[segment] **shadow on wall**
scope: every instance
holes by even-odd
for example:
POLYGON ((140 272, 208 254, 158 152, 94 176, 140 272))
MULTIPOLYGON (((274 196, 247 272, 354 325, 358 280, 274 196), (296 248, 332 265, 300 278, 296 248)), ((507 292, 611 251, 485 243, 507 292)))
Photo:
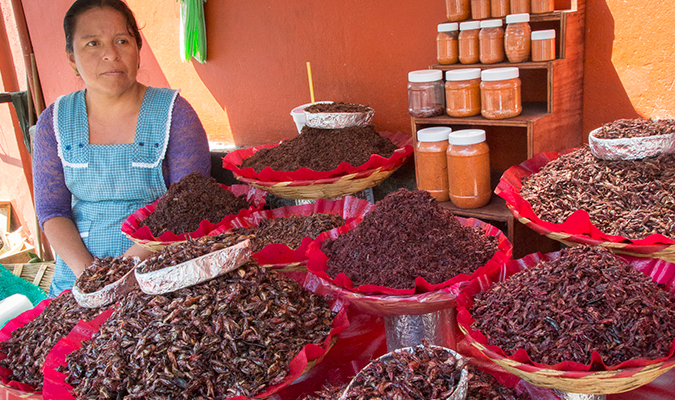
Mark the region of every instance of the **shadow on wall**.
POLYGON ((614 20, 606 0, 587 0, 586 11, 586 24, 584 74, 583 130, 585 134, 605 123, 622 118, 636 118, 640 117, 631 102, 616 70, 612 61, 612 53, 615 36, 614 31, 615 25, 614 20))

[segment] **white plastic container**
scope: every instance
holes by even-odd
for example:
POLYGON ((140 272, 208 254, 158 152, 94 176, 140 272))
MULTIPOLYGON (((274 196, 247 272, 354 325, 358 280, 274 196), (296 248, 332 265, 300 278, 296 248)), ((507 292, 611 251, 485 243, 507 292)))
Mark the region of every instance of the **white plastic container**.
MULTIPOLYGON (((305 125, 305 118, 304 109, 314 103, 307 103, 300 106, 294 108, 290 113, 296 126, 299 134, 302 130, 305 125)), ((332 103, 332 101, 318 101, 313 104, 320 103, 332 103)))
POLYGON ((7 322, 15 318, 22 313, 33 308, 33 306, 29 299, 25 295, 19 294, 15 294, 0 301, 0 327, 4 326, 7 322))

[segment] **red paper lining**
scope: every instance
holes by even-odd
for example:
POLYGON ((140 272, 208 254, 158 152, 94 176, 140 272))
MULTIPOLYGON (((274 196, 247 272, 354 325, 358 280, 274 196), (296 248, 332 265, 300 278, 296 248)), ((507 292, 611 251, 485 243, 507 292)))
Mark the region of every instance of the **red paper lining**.
MULTIPOLYGON (((366 163, 355 167, 345 162, 339 164, 336 169, 329 171, 314 171, 307 168, 303 168, 293 171, 276 171, 267 167, 257 174, 253 168, 243 169, 239 167, 245 159, 251 156, 261 149, 275 147, 280 144, 263 145, 252 148, 236 150, 227 154, 223 159, 223 167, 232 171, 237 179, 249 181, 270 183, 291 182, 289 186, 302 186, 310 184, 332 183, 337 178, 350 174, 361 173, 379 168, 383 171, 393 170, 401 166, 413 153, 411 134, 384 132, 379 132, 381 136, 390 139, 398 148, 390 158, 386 158, 373 154, 366 163)), ((371 172, 362 176, 369 176, 371 172)))
POLYGON ((547 164, 564 154, 569 153, 577 149, 570 149, 561 153, 553 152, 547 152, 539 154, 528 160, 505 171, 496 189, 495 193, 506 200, 507 206, 516 218, 527 218, 532 222, 525 224, 541 234, 560 233, 571 235, 566 240, 571 242, 595 245, 607 242, 619 244, 622 251, 648 255, 662 250, 674 244, 675 240, 671 239, 659 234, 655 234, 639 240, 632 240, 624 237, 605 234, 593 225, 587 212, 583 210, 577 210, 562 223, 557 224, 541 220, 534 212, 529 202, 523 199, 520 193, 522 186, 522 178, 527 177, 537 172, 547 164))
POLYGON ((460 274, 444 282, 437 284, 430 284, 420 277, 416 277, 414 289, 395 289, 382 286, 370 285, 362 285, 354 288, 353 283, 344 273, 340 273, 334 280, 325 273, 327 257, 320 249, 322 242, 328 238, 335 240, 339 235, 351 229, 345 226, 331 231, 322 233, 309 247, 307 253, 308 259, 308 270, 313 274, 339 288, 366 295, 376 295, 395 296, 419 294, 431 292, 447 288, 469 280, 483 274, 494 266, 503 264, 511 258, 513 246, 498 228, 477 219, 471 218, 467 219, 460 217, 456 217, 462 225, 480 228, 484 231, 486 236, 498 236, 498 250, 485 266, 478 268, 472 275, 460 274))
MULTIPOLYGON (((486 337, 480 331, 475 331, 470 327, 474 320, 468 310, 473 306, 473 299, 476 294, 488 290, 493 283, 502 281, 519 271, 533 267, 541 261, 549 260, 558 256, 559 252, 544 254, 539 253, 531 254, 521 259, 510 261, 498 269, 490 270, 484 275, 472 280, 462 289, 462 293, 457 297, 457 321, 459 325, 466 329, 468 333, 465 337, 467 341, 482 343, 487 349, 486 355, 494 359, 506 358, 521 363, 519 369, 529 372, 536 372, 542 369, 550 369, 564 371, 569 371, 564 376, 580 378, 598 371, 638 368, 666 361, 666 366, 675 364, 675 338, 668 356, 652 360, 641 359, 629 360, 612 367, 606 366, 597 352, 593 352, 590 363, 586 365, 578 362, 566 361, 553 365, 542 364, 533 362, 525 350, 519 349, 512 356, 508 356, 503 350, 496 346, 488 346, 486 337)), ((617 255, 638 270, 651 277, 655 283, 664 285, 671 293, 675 293, 675 264, 663 260, 623 255, 617 255)), ((476 351, 471 351, 473 357, 480 354, 476 351)))
POLYGON ((157 204, 161 198, 150 204, 137 210, 126 219, 121 226, 122 232, 134 240, 141 243, 156 242, 160 242, 166 245, 187 240, 187 238, 196 238, 204 236, 238 216, 243 216, 255 211, 261 210, 265 204, 266 191, 247 185, 236 185, 228 186, 220 184, 221 187, 232 192, 235 196, 246 195, 246 199, 251 205, 248 209, 242 210, 237 214, 232 214, 225 217, 218 223, 214 224, 206 220, 201 221, 199 228, 195 232, 184 233, 177 235, 170 231, 164 233, 158 237, 154 237, 147 226, 139 227, 139 223, 155 211, 157 204))
MULTIPOLYGON (((67 337, 58 342, 48 356, 49 364, 45 360, 45 383, 43 394, 44 400, 60 400, 75 399, 71 392, 73 388, 64 381, 66 375, 55 371, 61 365, 65 365, 65 359, 68 354, 82 347, 82 341, 90 340, 95 333, 99 331, 101 325, 109 318, 110 314, 103 319, 87 324, 80 322, 67 337)), ((289 385, 303 374, 309 362, 315 361, 319 363, 330 349, 332 342, 341 332, 349 327, 349 323, 345 307, 341 307, 331 325, 332 329, 321 346, 313 344, 306 345, 289 363, 289 372, 282 383, 268 387, 266 391, 255 396, 254 398, 268 397, 289 385)), ((298 280, 302 283, 302 278, 307 274, 289 274, 292 278, 298 280)), ((236 396, 224 400, 246 400, 246 396, 236 396)))
MULTIPOLYGON (((234 228, 246 228, 258 226, 261 221, 265 219, 285 218, 298 215, 308 216, 315 213, 334 214, 340 215, 345 220, 345 224, 353 227, 360 222, 367 213, 374 209, 375 205, 367 201, 350 196, 347 196, 339 200, 333 200, 317 199, 315 203, 294 206, 282 207, 270 210, 257 211, 247 215, 238 216, 208 234, 212 236, 234 228)), ((262 265, 272 265, 278 267, 282 267, 292 263, 306 263, 306 251, 312 241, 309 237, 305 237, 300 247, 294 250, 283 244, 271 244, 266 246, 258 252, 251 255, 262 265)))

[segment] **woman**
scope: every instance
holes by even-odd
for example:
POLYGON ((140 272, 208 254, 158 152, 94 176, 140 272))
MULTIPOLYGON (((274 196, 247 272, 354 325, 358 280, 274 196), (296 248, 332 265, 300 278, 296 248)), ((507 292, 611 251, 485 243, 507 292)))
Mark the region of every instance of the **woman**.
POLYGON ((210 176, 210 158, 206 134, 196 114, 189 104, 173 90, 147 87, 136 80, 140 60, 139 55, 142 42, 133 13, 122 0, 76 0, 64 17, 67 56, 74 73, 84 81, 85 89, 60 97, 42 113, 37 124, 33 160, 36 210, 41 226, 57 255, 50 296, 55 296, 72 286, 76 277, 98 257, 126 255, 144 258, 150 253, 124 236, 120 228, 121 224, 131 213, 162 196, 170 185, 194 171, 210 176))

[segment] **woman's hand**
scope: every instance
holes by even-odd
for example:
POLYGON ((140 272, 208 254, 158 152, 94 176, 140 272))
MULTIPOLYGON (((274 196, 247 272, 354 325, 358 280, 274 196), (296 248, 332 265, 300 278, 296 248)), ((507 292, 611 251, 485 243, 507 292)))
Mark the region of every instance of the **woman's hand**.
POLYGON ((128 249, 124 252, 123 256, 128 257, 128 256, 135 257, 133 256, 138 257, 142 260, 144 260, 152 254, 153 254, 153 252, 144 247, 137 244, 134 244, 128 249))
POLYGON ((93 257, 86 248, 74 223, 70 218, 64 217, 55 217, 44 222, 43 228, 49 242, 56 252, 65 262, 77 277, 89 266, 93 263, 93 257))

